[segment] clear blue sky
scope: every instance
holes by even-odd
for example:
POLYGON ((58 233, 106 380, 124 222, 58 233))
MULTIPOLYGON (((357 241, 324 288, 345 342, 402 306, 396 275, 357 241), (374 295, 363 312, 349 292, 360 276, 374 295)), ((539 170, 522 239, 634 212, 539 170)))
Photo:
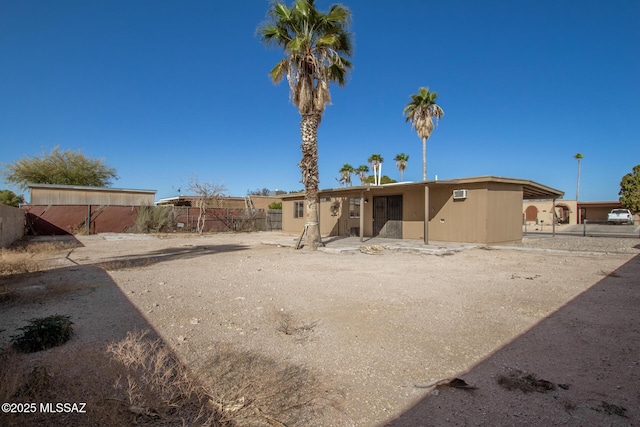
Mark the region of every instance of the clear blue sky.
MULTIPOLYGON (((339 168, 346 162, 358 167, 374 152, 384 156, 383 174, 399 180, 393 157, 401 151, 410 155, 405 180, 421 180, 421 142, 401 113, 404 106, 421 85, 437 91, 445 116, 428 141, 427 164, 428 180, 490 175, 529 179, 565 191, 565 199, 575 199, 577 171, 576 153, 583 153, 580 199, 587 201, 617 200, 620 178, 640 162, 640 0, 439 1, 407 0, 395 2, 344 0, 353 13, 354 69, 345 88, 332 87, 333 105, 328 106, 319 130, 320 188, 336 187, 339 168)), ((175 196, 179 187, 184 192, 191 177, 226 185, 229 195, 242 196, 250 189, 300 190, 299 114, 289 101, 287 83, 274 86, 266 74, 281 57, 281 51, 265 48, 254 33, 270 6, 267 0, 204 1, 122 0, 0 0, 0 162, 9 163, 26 155, 38 155, 58 145, 105 161, 119 172, 113 188, 157 189, 157 198, 175 196)), ((333 1, 316 0, 319 8, 324 11, 333 1)))

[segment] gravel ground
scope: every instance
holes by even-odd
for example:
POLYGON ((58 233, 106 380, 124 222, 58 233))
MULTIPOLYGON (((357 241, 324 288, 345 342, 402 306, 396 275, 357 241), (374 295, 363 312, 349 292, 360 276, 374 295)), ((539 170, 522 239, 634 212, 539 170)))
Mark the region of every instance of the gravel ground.
POLYGON ((57 283, 79 283, 78 289, 40 304, 3 305, 1 309, 3 343, 27 319, 55 312, 71 314, 78 332, 70 346, 94 345, 123 338, 130 329, 151 328, 197 373, 220 347, 258 353, 280 367, 303 366, 316 376, 333 402, 312 420, 301 421, 288 414, 273 414, 274 418, 287 425, 350 426, 487 425, 634 425, 640 417, 640 288, 639 239, 563 237, 525 238, 521 244, 499 248, 476 248, 450 254, 432 255, 383 251, 378 254, 310 252, 260 244, 270 233, 154 238, 99 236, 79 237, 84 246, 49 261, 60 267, 38 278, 14 285, 25 289, 57 283), (530 374, 556 386, 547 393, 508 390, 498 384, 497 377, 515 373, 530 374), (478 390, 415 387, 458 376, 478 390))

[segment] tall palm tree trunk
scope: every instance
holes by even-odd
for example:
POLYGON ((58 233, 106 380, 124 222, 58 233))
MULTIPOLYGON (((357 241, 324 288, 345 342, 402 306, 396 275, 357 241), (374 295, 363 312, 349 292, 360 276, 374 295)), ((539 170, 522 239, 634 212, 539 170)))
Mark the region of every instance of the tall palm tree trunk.
POLYGON ((578 160, 578 173, 577 178, 576 197, 576 201, 580 200, 579 199, 580 180, 580 171, 581 161, 579 157, 578 160))
POLYGON ((422 138, 422 152, 423 172, 423 181, 426 181, 427 179, 426 168, 426 138, 422 138))
POLYGON ((302 175, 302 181, 305 187, 306 222, 305 226, 307 230, 304 248, 308 249, 316 250, 320 243, 319 220, 318 209, 319 205, 318 188, 319 173, 318 168, 317 132, 321 119, 321 114, 303 114, 300 122, 302 143, 301 144, 302 158, 299 164, 302 175))

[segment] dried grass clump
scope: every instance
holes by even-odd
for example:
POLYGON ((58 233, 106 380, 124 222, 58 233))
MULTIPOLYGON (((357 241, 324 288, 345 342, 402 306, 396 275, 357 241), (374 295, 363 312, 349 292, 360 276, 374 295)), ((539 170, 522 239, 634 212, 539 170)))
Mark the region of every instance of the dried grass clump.
POLYGON ((44 264, 36 258, 42 258, 42 255, 54 254, 72 249, 78 246, 78 242, 68 241, 34 242, 27 240, 15 242, 10 249, 0 249, 0 277, 21 274, 36 272, 44 269, 44 264))
POLYGON ((296 320, 293 314, 282 310, 276 310, 273 315, 276 331, 286 335, 295 336, 299 339, 305 339, 310 338, 310 334, 319 323, 317 320, 309 323, 301 323, 296 320))
POLYGON ((34 255, 37 254, 52 254, 70 250, 78 247, 81 244, 75 240, 71 241, 48 241, 38 242, 27 240, 15 242, 10 250, 16 252, 22 252, 34 255))
POLYGON ((145 258, 128 259, 107 261, 96 264, 96 266, 105 270, 106 271, 124 270, 127 269, 140 268, 150 266, 159 262, 159 257, 143 257, 145 258))
POLYGON ((327 410, 339 410, 340 394, 334 391, 325 389, 315 375, 309 370, 300 366, 284 364, 252 351, 239 351, 229 347, 222 347, 203 365, 198 376, 202 381, 205 392, 222 416, 221 422, 245 426, 263 426, 267 425, 280 426, 305 426, 318 425, 318 421, 327 410))
POLYGON ((41 270, 41 264, 37 261, 32 259, 31 255, 25 252, 2 249, 0 252, 0 276, 8 276, 33 272, 41 270))
POLYGON ((124 340, 109 345, 106 352, 122 367, 115 384, 116 398, 112 399, 121 403, 134 417, 137 424, 170 425, 216 425, 217 413, 207 402, 206 397, 196 383, 189 375, 187 369, 159 339, 149 339, 147 330, 128 334, 124 340))

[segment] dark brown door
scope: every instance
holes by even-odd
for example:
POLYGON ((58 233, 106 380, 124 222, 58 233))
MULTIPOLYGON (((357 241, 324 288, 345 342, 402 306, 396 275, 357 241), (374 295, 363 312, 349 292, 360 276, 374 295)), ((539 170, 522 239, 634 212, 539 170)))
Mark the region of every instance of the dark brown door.
POLYGON ((397 195, 393 196, 379 196, 373 197, 373 236, 402 239, 402 195, 397 195))

